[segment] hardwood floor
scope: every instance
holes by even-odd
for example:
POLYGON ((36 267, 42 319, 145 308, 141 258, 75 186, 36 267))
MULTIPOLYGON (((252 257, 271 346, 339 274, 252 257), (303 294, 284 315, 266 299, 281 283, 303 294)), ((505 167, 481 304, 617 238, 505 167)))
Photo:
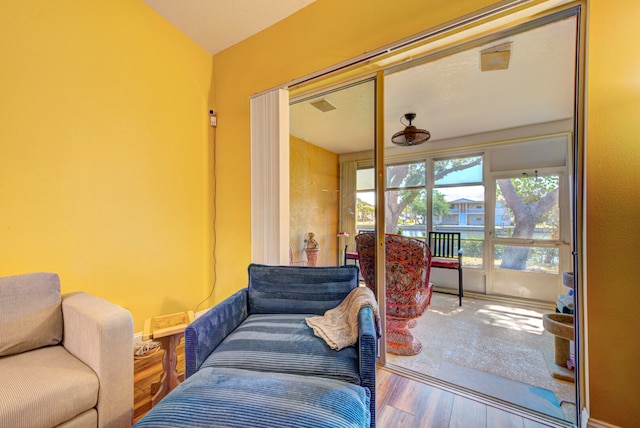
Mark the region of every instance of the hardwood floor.
POLYGON ((537 422, 532 419, 515 414, 471 398, 414 380, 397 374, 385 368, 379 368, 377 372, 377 410, 378 426, 382 428, 390 427, 415 428, 423 427, 434 428, 456 427, 465 428, 533 428, 554 427, 555 425, 537 422))
MULTIPOLYGON (((381 428, 458 428, 536 428, 553 427, 554 425, 544 424, 481 402, 395 373, 385 368, 379 368, 377 374, 377 426, 381 428)), ((161 378, 163 350, 158 350, 154 355, 134 360, 134 423, 151 409, 151 385, 161 378)), ((184 374, 184 356, 182 340, 177 349, 178 357, 178 373, 184 374)))

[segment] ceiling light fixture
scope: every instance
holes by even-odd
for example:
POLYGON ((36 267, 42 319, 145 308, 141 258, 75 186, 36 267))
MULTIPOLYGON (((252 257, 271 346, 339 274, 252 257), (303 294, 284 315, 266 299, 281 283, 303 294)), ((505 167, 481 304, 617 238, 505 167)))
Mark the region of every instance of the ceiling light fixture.
POLYGON ((401 146, 411 146, 423 143, 429 140, 431 135, 429 131, 421 129, 419 129, 412 125, 412 121, 416 118, 416 113, 407 113, 402 117, 400 119, 400 123, 406 126, 404 130, 398 132, 393 135, 391 141, 395 144, 401 146), (408 125, 402 121, 403 118, 408 121, 408 125))

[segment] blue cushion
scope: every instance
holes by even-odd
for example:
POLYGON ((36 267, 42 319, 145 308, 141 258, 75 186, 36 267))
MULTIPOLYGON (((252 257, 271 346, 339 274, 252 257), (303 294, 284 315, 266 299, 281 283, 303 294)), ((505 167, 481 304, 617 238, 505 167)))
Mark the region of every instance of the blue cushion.
POLYGON ((360 385, 358 354, 356 347, 348 347, 338 351, 331 349, 324 340, 314 335, 313 330, 306 325, 305 318, 309 316, 304 314, 261 314, 249 316, 234 332, 227 336, 211 355, 203 363, 201 367, 226 367, 269 372, 275 372, 327 377, 360 385))
POLYGON ((186 327, 184 335, 184 344, 186 376, 190 376, 198 370, 202 363, 227 335, 237 328, 248 315, 247 310, 247 289, 242 289, 212 308, 186 327))
POLYGON ((299 428, 322 427, 369 427, 370 421, 368 389, 362 387, 330 379, 274 373, 258 373, 244 370, 215 368, 207 368, 200 370, 171 392, 136 424, 136 428, 151 427, 157 428, 192 427, 254 427, 258 428, 287 427, 299 428))
POLYGON ((249 314, 299 313, 321 315, 328 310, 337 307, 351 291, 358 286, 358 268, 354 266, 320 267, 272 266, 252 264, 249 266, 248 303, 249 314))

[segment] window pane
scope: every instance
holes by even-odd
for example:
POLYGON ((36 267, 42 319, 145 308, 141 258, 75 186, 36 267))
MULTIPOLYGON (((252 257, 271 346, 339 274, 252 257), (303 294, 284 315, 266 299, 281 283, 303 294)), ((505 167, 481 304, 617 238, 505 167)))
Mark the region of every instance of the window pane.
POLYGON ((463 249, 463 266, 473 268, 483 268, 483 260, 484 221, 485 217, 484 200, 484 186, 461 186, 433 189, 432 196, 432 218, 433 230, 441 231, 460 232, 463 249))
POLYGON ((528 177, 497 180, 496 193, 495 221, 496 235, 500 237, 527 239, 554 240, 559 239, 558 176, 543 176, 541 177, 528 177))
POLYGON ((482 156, 460 158, 434 161, 434 181, 435 185, 444 185, 470 183, 482 183, 482 156))
POLYGON ((478 237, 476 232, 463 233, 461 235, 461 245, 463 248, 463 267, 468 268, 476 268, 480 269, 483 268, 483 260, 484 242, 483 237, 478 237))
POLYGON ((495 245, 494 264, 495 268, 507 269, 531 272, 554 274, 558 274, 559 253, 557 248, 542 247, 538 247, 495 245))
POLYGON ((484 219, 485 215, 484 202, 484 186, 462 186, 460 187, 454 187, 434 189, 432 195, 432 217, 434 230, 441 230, 445 229, 455 231, 463 227, 468 230, 475 230, 484 231, 484 219))
POLYGON ((422 189, 390 190, 386 192, 386 232, 400 234, 406 236, 426 238, 426 191, 423 187, 422 189))
POLYGON ((374 168, 367 168, 365 169, 358 169, 356 173, 357 174, 356 179, 356 186, 358 191, 365 190, 375 190, 375 177, 374 168))
POLYGON ((387 181, 387 188, 397 188, 406 187, 425 186, 425 162, 418 162, 420 163, 405 164, 388 166, 386 171, 387 181))
POLYGON ((371 191, 366 192, 357 192, 356 199, 356 231, 359 232, 363 230, 369 231, 375 229, 375 192, 371 191))

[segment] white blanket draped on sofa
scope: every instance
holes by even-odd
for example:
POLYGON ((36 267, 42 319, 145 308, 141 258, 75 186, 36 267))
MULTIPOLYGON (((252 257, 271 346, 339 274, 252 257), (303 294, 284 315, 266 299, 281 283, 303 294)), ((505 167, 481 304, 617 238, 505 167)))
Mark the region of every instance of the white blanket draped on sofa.
POLYGON ((372 308, 375 316, 376 333, 380 338, 379 325, 379 315, 378 306, 372 291, 366 287, 358 287, 352 290, 340 305, 333 309, 327 310, 323 316, 317 316, 306 318, 307 325, 313 329, 315 335, 325 340, 332 349, 339 350, 355 344, 358 338, 358 315, 361 308, 368 306, 372 308))

